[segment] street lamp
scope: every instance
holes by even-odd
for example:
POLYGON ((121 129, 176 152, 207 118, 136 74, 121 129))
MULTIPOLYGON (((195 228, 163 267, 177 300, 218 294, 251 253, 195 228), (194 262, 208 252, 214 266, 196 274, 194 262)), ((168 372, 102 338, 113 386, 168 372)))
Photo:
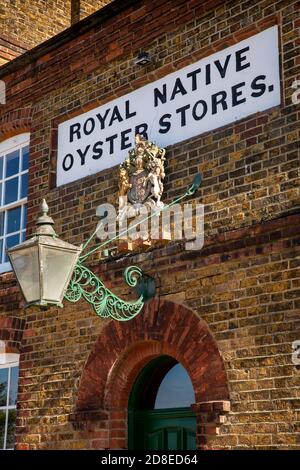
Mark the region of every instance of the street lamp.
MULTIPOLYGON (((144 275, 140 268, 133 266, 128 267, 124 273, 124 279, 129 286, 139 289, 139 297, 136 301, 128 302, 120 298, 108 289, 97 276, 84 265, 79 257, 83 247, 77 247, 58 238, 53 227, 54 223, 52 218, 48 216, 48 207, 44 199, 41 208, 42 214, 37 221, 37 228, 33 237, 20 244, 8 249, 8 255, 20 287, 26 302, 26 307, 33 305, 44 307, 55 305, 63 308, 63 298, 74 303, 82 298, 92 305, 96 314, 103 318, 110 317, 119 321, 128 321, 137 315, 143 307, 144 303, 155 295, 155 280, 149 276, 144 279, 144 275)), ((92 240, 93 234, 83 248, 92 240)))
POLYGON ((39 217, 36 223, 37 227, 36 232, 33 237, 26 241, 9 249, 8 255, 19 284, 26 302, 26 306, 35 305, 44 306, 53 305, 62 306, 62 301, 77 262, 81 249, 58 238, 53 227, 54 221, 47 215, 48 207, 44 199, 42 205, 42 216, 39 217))

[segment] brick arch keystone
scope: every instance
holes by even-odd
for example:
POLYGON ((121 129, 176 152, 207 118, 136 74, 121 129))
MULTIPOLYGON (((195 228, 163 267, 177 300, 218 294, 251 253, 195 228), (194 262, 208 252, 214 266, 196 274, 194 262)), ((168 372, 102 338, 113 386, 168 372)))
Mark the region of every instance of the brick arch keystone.
POLYGON ((193 407, 197 417, 197 439, 198 447, 209 448, 210 439, 219 433, 219 427, 225 420, 224 416, 229 410, 229 392, 224 364, 216 342, 206 323, 186 306, 165 300, 154 300, 146 304, 142 313, 132 320, 126 323, 111 322, 103 328, 86 363, 81 379, 77 397, 76 412, 71 417, 71 421, 85 421, 85 429, 89 420, 96 421, 100 412, 102 423, 104 414, 106 417, 105 432, 100 440, 90 435, 92 448, 127 448, 127 410, 130 393, 135 380, 145 365, 158 356, 171 355, 186 368, 194 386, 196 401, 193 407))

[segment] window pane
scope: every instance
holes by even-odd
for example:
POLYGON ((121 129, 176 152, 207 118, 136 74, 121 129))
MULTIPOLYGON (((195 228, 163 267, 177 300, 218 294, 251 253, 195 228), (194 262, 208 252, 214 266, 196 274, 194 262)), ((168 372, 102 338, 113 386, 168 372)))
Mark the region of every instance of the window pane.
POLYGON ((0 410, 0 449, 3 449, 4 447, 4 441, 5 425, 6 415, 6 411, 2 410, 0 410))
POLYGON ((4 203, 7 204, 18 200, 18 178, 14 178, 5 182, 5 190, 4 203))
POLYGON ((19 173, 19 150, 17 150, 7 155, 6 156, 6 177, 12 176, 13 175, 19 173))
POLYGON ((21 207, 18 207, 7 211, 7 224, 6 233, 12 233, 20 230, 21 214, 21 207))
POLYGON ((22 171, 24 171, 28 169, 29 155, 29 147, 27 146, 22 149, 22 171))
POLYGON ((4 240, 0 239, 0 264, 2 261, 2 255, 3 241, 4 240))
POLYGON ((21 177, 21 196, 19 197, 23 198, 27 196, 28 190, 28 173, 27 173, 21 177))
POLYGON ((24 206, 23 207, 23 220, 22 229, 26 229, 27 221, 27 205, 26 205, 24 206))
POLYGON ((0 371, 0 406, 6 406, 7 404, 7 397, 8 377, 8 368, 1 368, 0 371))
POLYGON ((0 183, 0 207, 2 204, 2 187, 3 183, 0 183))
MULTIPOLYGON (((15 245, 19 244, 19 234, 15 234, 17 235, 10 236, 6 238, 6 250, 11 247, 15 246, 15 245)), ((5 254, 5 262, 9 261, 6 251, 5 254)))
POLYGON ((9 405, 16 405, 17 395, 18 387, 18 383, 19 367, 16 366, 11 368, 10 386, 9 401, 9 405))
POLYGON ((8 411, 8 417, 7 434, 6 445, 6 449, 13 449, 14 447, 15 437, 15 433, 16 413, 17 413, 16 409, 13 409, 8 411))
POLYGON ((180 364, 177 364, 171 368, 162 381, 157 394, 154 409, 188 407, 195 402, 195 396, 193 386, 190 378, 184 367, 180 364))
POLYGON ((0 179, 2 179, 3 175, 3 158, 1 155, 0 160, 0 179))
POLYGON ((0 236, 3 236, 4 232, 4 218, 5 212, 0 212, 0 236))

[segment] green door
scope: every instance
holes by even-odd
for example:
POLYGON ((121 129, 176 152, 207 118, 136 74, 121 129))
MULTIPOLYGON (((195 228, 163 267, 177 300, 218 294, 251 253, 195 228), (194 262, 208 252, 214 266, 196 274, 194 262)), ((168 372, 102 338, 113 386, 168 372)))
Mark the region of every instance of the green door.
POLYGON ((181 409, 155 410, 137 411, 134 413, 135 443, 135 449, 152 450, 191 450, 196 449, 196 419, 192 412, 188 409, 183 408, 181 409))
POLYGON ((133 387, 129 403, 129 437, 128 448, 135 450, 196 450, 196 418, 190 406, 195 400, 193 387, 190 379, 186 371, 180 363, 168 356, 163 356, 150 362, 141 373, 133 387))

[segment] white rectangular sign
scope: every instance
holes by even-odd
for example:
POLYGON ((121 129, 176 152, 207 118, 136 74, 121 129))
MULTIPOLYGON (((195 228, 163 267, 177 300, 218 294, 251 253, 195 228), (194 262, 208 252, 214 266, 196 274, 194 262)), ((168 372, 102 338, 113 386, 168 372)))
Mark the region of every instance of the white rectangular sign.
POLYGON ((274 26, 234 45, 181 69, 126 95, 62 123, 58 127, 57 186, 62 185, 95 173, 123 162, 134 143, 134 134, 140 133, 161 147, 165 147, 233 122, 252 114, 280 104, 279 52, 278 47, 278 27, 274 26))

